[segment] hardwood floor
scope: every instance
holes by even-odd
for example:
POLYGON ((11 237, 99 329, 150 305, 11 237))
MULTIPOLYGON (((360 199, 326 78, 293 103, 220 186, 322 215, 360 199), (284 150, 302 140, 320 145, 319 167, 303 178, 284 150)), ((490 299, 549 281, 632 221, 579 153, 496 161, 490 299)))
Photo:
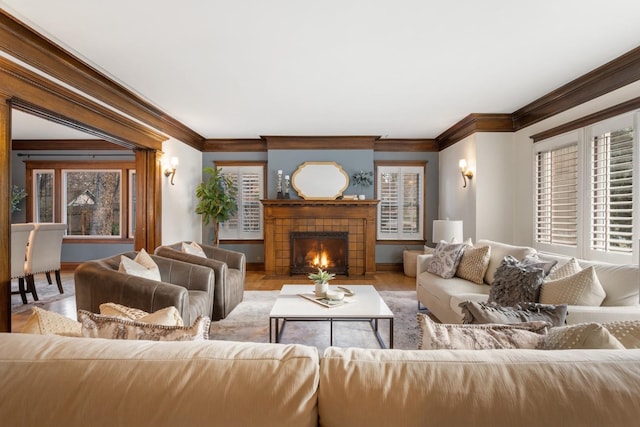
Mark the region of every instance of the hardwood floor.
MULTIPOLYGON (((406 276, 400 271, 382 271, 375 274, 370 277, 362 278, 336 278, 330 283, 335 284, 369 284, 374 286, 378 290, 415 290, 415 278, 406 276)), ((246 275, 245 284, 245 290, 279 290, 283 284, 300 283, 311 283, 305 276, 301 276, 270 278, 265 278, 264 272, 256 271, 248 271, 246 275)), ((41 305, 41 308, 65 315, 65 316, 76 319, 76 311, 75 296, 70 296, 52 302, 41 305)), ((17 313, 13 313, 11 317, 12 332, 20 332, 30 315, 30 310, 17 313)), ((62 271, 62 278, 63 282, 73 280, 73 271, 62 271)))

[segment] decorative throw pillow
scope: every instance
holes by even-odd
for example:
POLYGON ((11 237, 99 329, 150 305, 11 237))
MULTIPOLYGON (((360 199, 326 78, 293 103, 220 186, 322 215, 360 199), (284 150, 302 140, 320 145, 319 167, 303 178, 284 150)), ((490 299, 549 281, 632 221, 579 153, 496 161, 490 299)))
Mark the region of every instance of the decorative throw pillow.
POLYGON ((553 326, 564 326, 567 314, 567 305, 548 305, 536 303, 522 303, 512 307, 502 307, 494 303, 487 303, 467 301, 459 304, 462 310, 463 316, 463 323, 468 324, 485 324, 489 323, 506 324, 511 324, 524 322, 543 321, 547 322, 553 326))
POLYGON ((595 323, 582 323, 573 325, 559 327, 550 329, 544 340, 541 341, 539 348, 549 350, 580 349, 624 349, 624 346, 605 328, 601 324, 595 323))
POLYGON ((441 241, 437 246, 433 255, 427 264, 427 271, 438 276, 448 279, 453 277, 457 269, 463 252, 466 245, 463 243, 449 243, 441 241))
POLYGON ((540 268, 533 266, 524 264, 511 256, 506 256, 501 264, 496 271, 493 283, 490 290, 488 301, 496 303, 501 306, 512 307, 521 302, 537 302, 539 297, 540 288, 544 279, 544 271, 540 268))
POLYGON ((202 247, 195 242, 191 242, 190 244, 183 242, 181 246, 181 251, 188 254, 195 255, 200 257, 207 258, 207 257, 202 247))
POLYGON ((536 349, 547 332, 549 324, 545 322, 535 322, 506 325, 491 324, 479 325, 440 324, 433 322, 426 314, 418 313, 417 318, 420 329, 418 349, 423 350, 448 349, 536 349))
POLYGON ((640 320, 629 320, 625 321, 618 321, 603 323, 602 326, 605 327, 626 349, 640 348, 640 320))
POLYGON ((161 278, 158 266, 144 249, 140 251, 133 260, 123 255, 121 256, 121 260, 118 271, 132 275, 157 281, 161 281, 161 278))
POLYGON ((578 262, 575 258, 571 258, 570 260, 561 266, 559 266, 548 275, 547 280, 555 280, 566 277, 574 275, 582 270, 582 268, 578 262))
POLYGON ((27 320, 21 332, 30 334, 49 335, 51 334, 69 336, 82 336, 80 323, 74 320, 57 313, 41 309, 37 307, 33 307, 31 316, 27 320))
POLYGON ((605 298, 606 294, 598 279, 594 267, 590 267, 570 276, 555 280, 546 281, 542 286, 539 302, 546 304, 563 304, 593 306, 599 306, 605 298))
POLYGON ((466 247, 463 252, 460 262, 456 271, 455 276, 465 279, 477 284, 483 284, 484 280, 484 276, 489 264, 491 247, 489 246, 484 246, 480 247, 466 247))
POLYGON ((545 261, 541 260, 535 255, 528 255, 523 259, 522 263, 527 266, 531 266, 543 269, 544 277, 548 276, 557 264, 556 260, 545 261))
POLYGON ((168 326, 183 326, 183 320, 179 312, 176 307, 171 306, 158 310, 151 314, 141 310, 114 303, 105 303, 100 305, 100 314, 105 316, 118 317, 145 323, 168 326))
POLYGON ((182 326, 171 326, 155 325, 117 317, 105 316, 88 312, 83 310, 78 310, 78 317, 82 325, 82 335, 86 337, 115 339, 138 340, 169 341, 192 341, 207 340, 209 336, 210 319, 206 316, 199 316, 192 325, 188 327, 182 326))

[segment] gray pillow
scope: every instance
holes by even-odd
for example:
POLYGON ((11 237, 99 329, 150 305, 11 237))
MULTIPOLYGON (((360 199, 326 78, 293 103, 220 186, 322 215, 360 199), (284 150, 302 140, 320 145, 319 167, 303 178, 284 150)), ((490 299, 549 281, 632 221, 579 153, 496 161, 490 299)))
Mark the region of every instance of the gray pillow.
POLYGON ((506 256, 496 271, 493 282, 490 289, 488 301, 496 303, 501 306, 512 307, 517 304, 523 302, 537 302, 539 297, 541 287, 545 276, 543 269, 532 265, 528 265, 519 261, 511 256, 506 256))
POLYGON ((522 262, 524 265, 536 267, 543 269, 545 277, 548 276, 553 269, 557 265, 557 260, 553 260, 545 261, 541 260, 535 255, 529 255, 524 258, 522 262))
POLYGON ((564 326, 567 314, 567 304, 555 305, 535 303, 524 303, 518 304, 513 307, 502 307, 494 303, 487 303, 466 301, 459 304, 462 310, 463 316, 463 323, 468 324, 485 324, 489 323, 504 324, 511 324, 524 322, 545 321, 549 323, 553 326, 564 326))
POLYGON ((442 241, 437 246, 434 253, 427 264, 426 269, 429 273, 435 274, 443 278, 448 279, 452 278, 456 272, 466 245, 463 243, 449 243, 442 241))

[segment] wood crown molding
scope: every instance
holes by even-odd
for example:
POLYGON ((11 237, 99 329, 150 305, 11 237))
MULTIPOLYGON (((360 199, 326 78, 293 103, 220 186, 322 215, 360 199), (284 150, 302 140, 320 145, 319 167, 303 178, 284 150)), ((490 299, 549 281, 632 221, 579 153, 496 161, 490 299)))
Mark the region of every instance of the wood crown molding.
POLYGON ((628 101, 578 119, 561 125, 536 134, 530 137, 535 143, 558 135, 588 126, 593 124, 634 110, 640 108, 640 97, 638 97, 628 101))
POLYGON ((516 111, 512 114, 514 125, 514 130, 516 131, 538 122, 622 87, 640 79, 640 46, 587 73, 551 92, 541 97, 516 111))
POLYGON ((380 139, 375 142, 374 151, 381 152, 435 152, 439 151, 439 145, 437 139, 393 139, 380 139))
POLYGON ((315 150, 322 149, 374 149, 375 142, 380 136, 261 136, 266 142, 267 150, 287 149, 292 150, 302 150, 311 149, 315 150))
POLYGON ((45 150, 114 150, 124 150, 125 148, 121 146, 104 140, 92 139, 68 140, 59 140, 50 139, 46 140, 12 140, 12 150, 26 150, 30 151, 45 150))
POLYGON ((143 125, 93 101, 59 85, 3 57, 0 57, 0 92, 9 96, 11 107, 63 125, 68 126, 101 138, 129 148, 141 148, 159 150, 166 137, 143 125))
POLYGON ((0 9, 0 48, 20 60, 110 105, 150 126, 167 134, 201 151, 204 138, 186 126, 90 66, 9 14, 5 11, 0 9))
POLYGON ((261 139, 205 139, 203 145, 202 152, 263 152, 267 151, 267 145, 265 140, 261 139))
POLYGON ((467 116, 441 134, 436 139, 439 144, 439 151, 448 147, 474 133, 479 132, 514 132, 512 117, 511 114, 490 114, 472 113, 467 116))

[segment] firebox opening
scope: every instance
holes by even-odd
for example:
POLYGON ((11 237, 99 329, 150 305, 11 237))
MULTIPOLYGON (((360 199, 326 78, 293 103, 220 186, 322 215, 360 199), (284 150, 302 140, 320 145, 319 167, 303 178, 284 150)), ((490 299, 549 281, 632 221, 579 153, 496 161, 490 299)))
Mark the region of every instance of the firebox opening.
POLYGON ((290 274, 304 274, 317 271, 319 267, 332 273, 339 274, 348 275, 348 232, 290 232, 291 263, 290 274))

